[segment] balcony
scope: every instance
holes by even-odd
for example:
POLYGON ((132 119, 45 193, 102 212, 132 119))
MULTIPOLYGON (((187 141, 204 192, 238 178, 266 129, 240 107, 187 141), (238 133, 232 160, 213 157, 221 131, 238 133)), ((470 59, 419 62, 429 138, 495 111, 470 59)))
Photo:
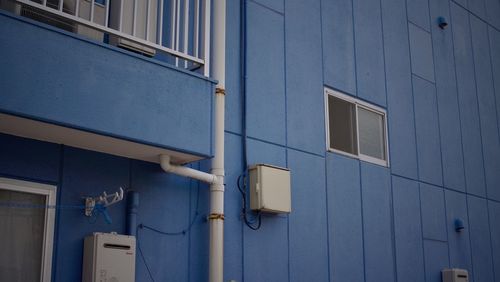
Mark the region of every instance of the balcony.
POLYGON ((0 1, 0 49, 2 53, 0 57, 0 132, 154 162, 159 154, 170 154, 175 163, 186 163, 212 156, 212 137, 211 133, 214 81, 209 78, 210 0, 137 0, 133 1, 87 0, 0 1))

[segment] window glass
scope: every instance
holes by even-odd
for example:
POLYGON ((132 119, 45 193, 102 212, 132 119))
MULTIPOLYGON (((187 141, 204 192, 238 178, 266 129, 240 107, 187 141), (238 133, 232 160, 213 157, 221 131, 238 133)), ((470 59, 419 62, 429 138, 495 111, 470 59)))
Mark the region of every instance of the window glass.
MULTIPOLYGON (((45 218, 45 209, 41 208, 30 208, 3 206, 0 205, 0 224, 2 227, 0 234, 0 281, 40 281, 41 273, 45 218)), ((46 195, 41 195, 0 189, 0 202, 5 203, 19 203, 25 205, 29 205, 42 206, 46 204, 46 195)))
POLYGON ((385 148, 384 131, 384 120, 383 115, 377 113, 363 108, 358 106, 358 115, 359 137, 359 145, 361 154, 380 159, 385 159, 385 153, 384 146, 385 148))
POLYGON ((353 154, 357 154, 356 129, 356 123, 355 104, 348 102, 332 96, 328 96, 329 118, 329 123, 330 127, 329 129, 330 147, 339 150, 353 154))

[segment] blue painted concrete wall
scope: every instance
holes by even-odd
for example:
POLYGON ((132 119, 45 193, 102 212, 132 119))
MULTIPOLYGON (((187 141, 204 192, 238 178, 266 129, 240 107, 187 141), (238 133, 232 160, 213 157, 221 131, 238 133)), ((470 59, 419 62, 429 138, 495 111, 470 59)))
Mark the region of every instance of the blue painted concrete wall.
MULTIPOLYGON (((440 272, 443 267, 466 268, 475 282, 500 281, 500 4, 497 0, 405 0, 247 0, 247 46, 246 76, 247 114, 247 163, 266 163, 290 168, 292 173, 292 213, 288 215, 263 215, 261 229, 253 232, 241 222, 241 197, 235 185, 243 169, 242 116, 240 26, 240 1, 228 1, 226 156, 225 279, 240 281, 441 281, 440 272), (389 168, 326 152, 324 120, 324 85, 387 109, 390 159, 389 168), (450 26, 442 31, 435 20, 441 15, 448 20, 450 26), (455 233, 454 221, 457 217, 463 220, 466 229, 455 233)), ((138 240, 155 281, 204 281, 207 276, 208 193, 205 185, 163 173, 157 165, 0 134, 0 175, 57 184, 59 204, 79 204, 83 196, 122 186, 140 192, 141 198, 138 221, 166 231, 184 230, 194 218, 194 225, 186 235, 161 236, 142 229, 138 240)), ((110 210, 114 223, 108 226, 101 219, 92 225, 78 212, 58 211, 53 281, 77 281, 81 273, 82 237, 93 231, 125 231, 125 205, 119 204, 110 210)), ((137 281, 150 281, 143 258, 137 257, 137 281)), ((206 161, 191 166, 207 170, 210 164, 206 161)))
POLYGON ((0 112, 15 114, 75 128, 167 148, 173 148, 203 156, 211 156, 211 127, 213 81, 209 80, 198 75, 178 70, 158 61, 151 60, 138 55, 99 43, 93 42, 53 28, 10 16, 2 12, 0 16, 0 50, 2 54, 0 61, 0 83, 2 90, 0 102, 0 112), (185 112, 195 112, 197 115, 184 115, 185 112))

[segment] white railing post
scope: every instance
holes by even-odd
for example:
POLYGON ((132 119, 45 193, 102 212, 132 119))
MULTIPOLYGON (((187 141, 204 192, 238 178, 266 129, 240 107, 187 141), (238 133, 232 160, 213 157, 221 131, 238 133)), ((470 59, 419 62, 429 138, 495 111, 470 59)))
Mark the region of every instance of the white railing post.
MULTIPOLYGON (((189 2, 191 1, 187 0, 184 0, 184 16, 183 37, 183 52, 184 54, 188 54, 188 42, 189 36, 188 38, 189 32, 189 9, 190 7, 189 2)), ((188 63, 185 59, 184 61, 184 68, 187 68, 188 64, 188 63)))
POLYGON ((204 59, 203 73, 206 77, 210 76, 210 33, 211 11, 211 0, 203 0, 202 12, 203 16, 202 27, 202 49, 201 54, 203 61, 204 59))
MULTIPOLYGON (((116 9, 111 6, 111 0, 104 0, 104 7, 105 13, 103 22, 96 23, 97 17, 96 0, 87 0, 90 5, 89 15, 79 15, 82 11, 80 5, 82 0, 74 0, 75 6, 73 10, 68 12, 64 6, 64 0, 56 0, 54 5, 47 6, 48 0, 35 1, 31 0, 13 0, 23 5, 41 10, 45 14, 63 18, 79 25, 126 40, 138 45, 142 45, 167 54, 175 58, 175 64, 179 67, 179 61, 184 61, 183 67, 188 68, 192 64, 203 69, 202 73, 206 76, 210 76, 211 22, 211 10, 213 4, 211 0, 171 0, 170 10, 165 7, 165 0, 158 0, 155 7, 152 0, 117 0, 116 9), (138 1, 146 1, 146 16, 139 12, 138 1), (124 13, 126 9, 124 2, 131 4, 132 14, 127 17, 124 13), (156 17, 156 38, 151 38, 155 35, 150 33, 154 23, 153 17, 156 17), (170 30, 165 31, 163 25, 166 20, 170 21, 170 30), (164 39, 164 31, 166 36, 170 36, 170 43, 164 39), (147 35, 142 36, 143 25, 147 35), (132 30, 126 30, 125 26, 132 26, 132 30), (156 16, 152 12, 156 8, 156 16), (165 18, 164 12, 170 16, 165 18), (118 15, 112 13, 120 13, 118 15)), ((99 9, 99 18, 101 14, 99 9)))
POLYGON ((160 44, 158 45, 163 46, 163 14, 164 4, 164 0, 159 0, 159 14, 157 22, 157 44, 160 44))

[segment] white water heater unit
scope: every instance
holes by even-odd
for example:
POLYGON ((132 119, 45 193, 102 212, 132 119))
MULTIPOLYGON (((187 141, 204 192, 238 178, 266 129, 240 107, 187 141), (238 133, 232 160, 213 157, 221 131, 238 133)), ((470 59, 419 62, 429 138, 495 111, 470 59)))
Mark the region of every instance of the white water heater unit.
POLYGON ((83 263, 82 282, 135 282, 135 276, 136 238, 133 236, 120 235, 115 233, 94 233, 84 239, 84 250, 83 263))

